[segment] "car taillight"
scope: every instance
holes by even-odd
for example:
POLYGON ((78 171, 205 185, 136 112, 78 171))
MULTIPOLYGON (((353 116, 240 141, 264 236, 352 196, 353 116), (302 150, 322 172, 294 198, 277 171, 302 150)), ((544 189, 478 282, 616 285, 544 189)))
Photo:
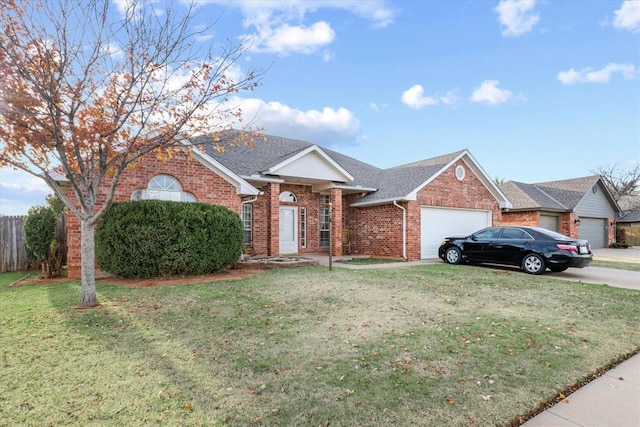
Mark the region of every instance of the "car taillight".
POLYGON ((564 244, 557 244, 558 249, 571 251, 576 252, 578 252, 578 248, 576 245, 564 244))

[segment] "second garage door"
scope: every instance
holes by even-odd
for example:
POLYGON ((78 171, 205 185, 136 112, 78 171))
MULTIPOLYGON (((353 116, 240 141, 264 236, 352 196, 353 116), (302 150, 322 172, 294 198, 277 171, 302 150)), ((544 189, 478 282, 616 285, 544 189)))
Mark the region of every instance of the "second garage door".
POLYGON ((586 218, 580 218, 579 233, 579 238, 588 240, 592 248, 602 248, 606 247, 606 238, 607 230, 606 228, 607 220, 602 218, 586 218))
POLYGON ((438 258, 438 249, 442 241, 445 237, 456 236, 465 236, 485 227, 491 226, 491 211, 483 210, 449 209, 445 208, 423 207, 421 210, 421 259, 438 258))

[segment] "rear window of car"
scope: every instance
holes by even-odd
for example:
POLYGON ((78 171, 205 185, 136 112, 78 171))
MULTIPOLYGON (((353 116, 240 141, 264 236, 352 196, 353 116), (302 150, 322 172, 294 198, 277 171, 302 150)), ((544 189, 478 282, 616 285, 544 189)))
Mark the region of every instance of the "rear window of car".
POLYGON ((505 228, 502 233, 502 238, 505 239, 510 239, 529 240, 533 240, 532 236, 520 229, 513 229, 505 228))

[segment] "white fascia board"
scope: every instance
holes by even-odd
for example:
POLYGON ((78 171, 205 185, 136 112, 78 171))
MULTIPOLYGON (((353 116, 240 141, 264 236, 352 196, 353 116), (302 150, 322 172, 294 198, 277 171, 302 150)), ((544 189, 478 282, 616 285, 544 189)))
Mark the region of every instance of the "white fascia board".
POLYGON ((416 200, 417 196, 417 193, 434 180, 454 164, 461 159, 473 172, 499 203, 500 208, 508 209, 513 207, 511 203, 506 196, 486 173, 468 150, 464 149, 459 155, 454 158, 426 181, 414 190, 407 196, 412 200, 416 200))
POLYGON ((476 175, 499 203, 500 208, 509 209, 513 207, 511 202, 494 181, 484 170, 467 149, 465 151, 466 159, 463 159, 468 166, 473 169, 476 175))
POLYGON ((269 183, 284 183, 285 181, 284 179, 278 178, 274 178, 256 175, 256 176, 251 175, 251 176, 242 175, 241 178, 247 181, 251 181, 269 183))
POLYGON ((278 175, 278 170, 286 166, 307 155, 312 152, 315 152, 319 155, 333 167, 341 174, 345 176, 347 181, 353 181, 354 177, 337 163, 320 148, 316 145, 313 145, 292 156, 279 163, 268 169, 268 173, 278 175))
POLYGON ((52 169, 52 170, 47 171, 47 175, 53 180, 61 184, 70 182, 70 180, 64 175, 52 169))
POLYGON ((206 167, 233 185, 237 188, 237 194, 246 195, 257 195, 260 193, 258 189, 254 187, 246 181, 216 160, 207 154, 201 151, 191 144, 185 143, 191 155, 202 163, 206 167))
POLYGON ((358 186, 340 185, 334 185, 333 188, 335 188, 345 190, 351 190, 361 192, 359 191, 366 192, 374 192, 378 190, 378 188, 374 188, 358 186))
POLYGON ((386 204, 390 204, 394 202, 413 201, 417 199, 408 197, 397 197, 366 202, 356 202, 351 204, 350 206, 355 207, 365 207, 381 205, 386 204))

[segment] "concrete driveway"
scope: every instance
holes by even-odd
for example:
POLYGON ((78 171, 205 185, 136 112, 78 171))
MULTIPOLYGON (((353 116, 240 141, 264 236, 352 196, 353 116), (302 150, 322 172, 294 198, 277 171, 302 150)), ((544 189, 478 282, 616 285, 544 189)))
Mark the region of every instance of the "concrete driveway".
MULTIPOLYGON (((544 277, 610 286, 631 289, 640 290, 640 272, 589 266, 583 269, 571 268, 561 273, 545 272, 544 277)), ((600 249, 593 249, 594 260, 634 263, 640 263, 640 248, 620 249, 613 249, 604 248, 600 249)), ((421 265, 443 263, 441 259, 429 259, 420 261, 389 263, 366 265, 353 265, 336 262, 339 260, 352 257, 335 257, 333 266, 341 268, 358 269, 380 269, 416 265, 421 265)), ((323 255, 304 255, 307 257, 318 260, 319 264, 329 266, 328 257, 323 255)), ((517 271, 521 271, 518 267, 506 266, 490 266, 486 264, 486 267, 517 271)))
MULTIPOLYGON (((628 289, 640 290, 640 272, 590 266, 583 269, 572 268, 560 273, 546 272, 544 277, 555 277, 559 279, 583 282, 586 283, 601 284, 628 289)), ((604 248, 602 249, 593 249, 594 260, 623 262, 634 263, 640 263, 640 248, 620 249, 612 249, 604 248)))

